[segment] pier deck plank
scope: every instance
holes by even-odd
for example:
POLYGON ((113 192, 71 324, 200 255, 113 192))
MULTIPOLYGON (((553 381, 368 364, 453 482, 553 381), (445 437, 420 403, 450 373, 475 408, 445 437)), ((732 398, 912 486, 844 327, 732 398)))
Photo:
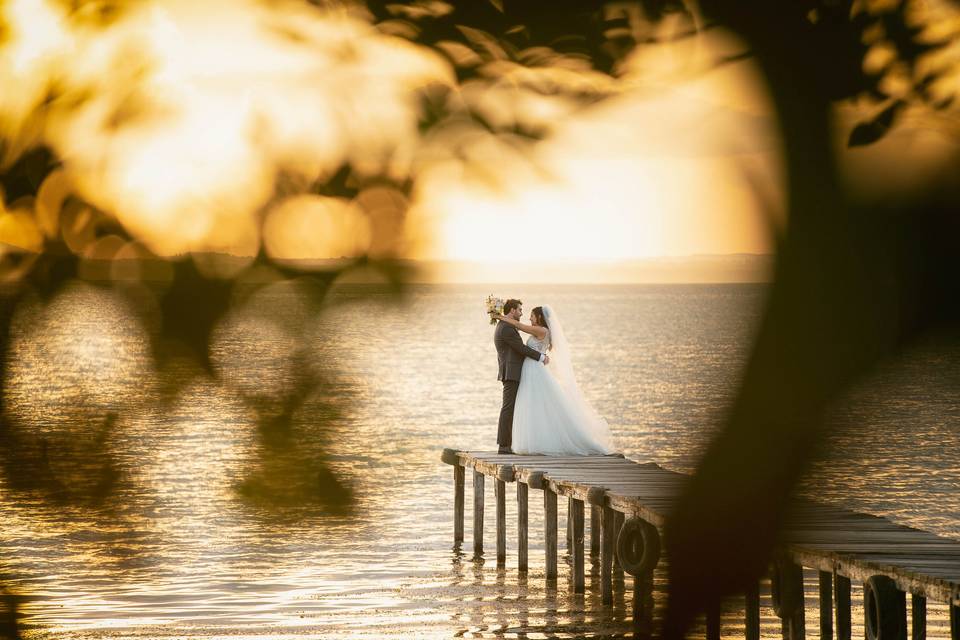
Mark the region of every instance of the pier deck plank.
MULTIPOLYGON (((808 501, 798 501, 791 510, 781 537, 783 550, 804 566, 862 581, 874 574, 884 574, 894 579, 901 590, 935 601, 960 605, 960 542, 894 523, 884 518, 808 501)), ((638 516, 659 527, 663 526, 665 519, 688 476, 662 468, 654 463, 639 463, 617 456, 568 457, 512 455, 476 451, 455 453, 459 464, 495 478, 504 469, 512 468, 514 481, 527 484, 533 474, 543 474, 543 487, 558 495, 586 501, 591 488, 605 488, 605 506, 630 516, 638 516)))

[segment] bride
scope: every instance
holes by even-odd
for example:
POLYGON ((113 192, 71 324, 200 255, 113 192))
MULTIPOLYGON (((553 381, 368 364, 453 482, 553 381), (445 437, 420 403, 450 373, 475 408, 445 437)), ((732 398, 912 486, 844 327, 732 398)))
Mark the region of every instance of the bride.
POLYGON ((514 453, 521 454, 573 455, 606 455, 614 452, 608 424, 592 407, 582 395, 574 377, 567 344, 560 321, 548 305, 531 310, 531 326, 497 313, 497 318, 531 335, 526 344, 542 353, 549 353, 550 365, 528 358, 524 359, 514 411, 512 446, 514 453))

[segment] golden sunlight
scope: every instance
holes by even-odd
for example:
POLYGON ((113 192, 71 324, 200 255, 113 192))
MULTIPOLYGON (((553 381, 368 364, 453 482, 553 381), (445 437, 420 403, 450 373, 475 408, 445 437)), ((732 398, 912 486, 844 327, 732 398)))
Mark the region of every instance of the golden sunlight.
POLYGON ((0 638, 251 638, 660 637, 670 640, 745 630, 745 637, 804 638, 804 578, 820 572, 821 605, 834 605, 837 637, 905 638, 906 591, 911 591, 913 636, 960 638, 960 475, 955 382, 960 379, 960 189, 960 9, 948 0, 818 0, 787 10, 774 3, 603 0, 0 0, 0 523, 0 638), (776 615, 758 605, 779 592, 776 615))
POLYGON ((436 260, 507 261, 633 260, 660 256, 771 252, 780 199, 779 149, 766 99, 757 88, 756 73, 749 62, 730 63, 708 72, 706 62, 736 47, 728 38, 710 37, 693 53, 686 44, 644 48, 645 54, 630 60, 622 94, 555 123, 552 138, 539 144, 532 155, 504 154, 501 148, 489 147, 479 163, 485 175, 443 167, 427 175, 418 213, 434 223, 436 239, 423 256, 436 260), (663 66, 662 83, 651 85, 651 67, 663 66), (758 202, 755 191, 758 184, 768 191, 769 200, 758 202))
POLYGON ((62 12, 61 5, 36 1, 6 4, 3 18, 20 37, 0 59, 0 81, 24 89, 0 95, 0 118, 4 132, 33 132, 56 150, 76 193, 89 203, 111 214, 155 253, 165 255, 196 251, 216 251, 238 255, 256 255, 260 243, 257 216, 273 194, 278 173, 308 185, 325 177, 348 161, 359 174, 409 175, 417 133, 416 88, 436 83, 450 84, 452 71, 436 54, 400 39, 383 35, 345 9, 324 10, 292 3, 263 4, 249 1, 146 3, 128 6, 110 26, 94 28, 62 12), (23 126, 32 117, 38 126, 23 126))

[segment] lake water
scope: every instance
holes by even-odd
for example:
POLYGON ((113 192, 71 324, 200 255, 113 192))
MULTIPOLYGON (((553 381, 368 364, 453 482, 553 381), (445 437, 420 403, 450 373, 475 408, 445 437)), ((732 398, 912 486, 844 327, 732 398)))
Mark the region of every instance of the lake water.
MULTIPOLYGON (((568 563, 562 561, 556 589, 544 588, 541 510, 531 509, 531 571, 525 580, 516 576, 515 533, 508 529, 508 569, 498 570, 491 558, 475 559, 452 546, 452 472, 438 460, 442 448, 493 448, 500 396, 491 331, 482 310, 487 293, 523 298, 526 309, 549 302, 563 319, 583 392, 610 422, 616 441, 627 457, 689 472, 734 390, 766 290, 761 285, 619 286, 422 286, 414 287, 402 306, 374 289, 358 287, 335 292, 326 311, 314 318, 288 289, 268 288, 224 320, 215 334, 211 357, 220 382, 203 375, 181 389, 170 404, 154 379, 147 339, 124 304, 103 291, 77 285, 43 311, 23 312, 17 321, 6 401, 20 433, 48 438, 52 461, 80 483, 86 478, 57 447, 67 450, 92 437, 82 426, 115 410, 120 416, 110 436, 120 476, 116 503, 108 507, 59 503, 16 487, 0 475, 0 573, 25 596, 24 621, 30 638, 295 638, 616 637, 630 634, 631 593, 618 594, 613 609, 599 606, 599 584, 589 578, 586 596, 573 596, 568 563), (301 366, 318 370, 328 382, 324 403, 309 403, 293 418, 299 434, 353 492, 353 509, 270 505, 241 499, 236 489, 254 466, 265 480, 309 463, 307 454, 268 461, 249 406, 238 397, 265 398, 284 392, 301 366), (309 341, 299 353, 290 326, 304 326, 309 341)), ((829 459, 817 463, 806 490, 822 499, 960 540, 960 401, 960 350, 952 343, 919 346, 902 361, 888 364, 836 407, 829 459)), ((942 608, 931 607, 929 637, 949 637, 942 608)), ((778 638, 781 627, 763 598, 763 635, 778 638)), ((733 611, 723 619, 725 637, 742 635, 740 616, 733 611)), ((809 591, 807 630, 817 629, 814 589, 809 591)), ((485 538, 492 547, 494 518, 487 517, 485 538)), ((515 522, 515 502, 507 499, 508 522, 515 522)), ((662 603, 663 576, 658 573, 656 601, 662 603)))

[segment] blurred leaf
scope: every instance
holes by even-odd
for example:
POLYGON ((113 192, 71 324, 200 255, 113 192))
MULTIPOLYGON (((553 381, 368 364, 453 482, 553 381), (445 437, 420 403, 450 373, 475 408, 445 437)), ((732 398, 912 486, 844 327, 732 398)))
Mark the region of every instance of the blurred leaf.
MULTIPOLYGON (((420 104, 420 117, 418 123, 418 127, 421 134, 433 128, 450 115, 450 110, 447 104, 447 100, 450 93, 449 87, 437 84, 426 87, 419 92, 420 104)), ((448 43, 455 47, 461 47, 469 53, 470 50, 456 43, 448 43)), ((451 56, 457 54, 450 52, 451 56)))
POLYGON ((36 253, 43 248, 43 235, 33 214, 20 208, 12 211, 0 212, 0 250, 6 245, 36 253))
POLYGON ((209 353, 210 338, 214 327, 228 309, 233 287, 233 280, 206 278, 199 273, 192 259, 183 259, 174 264, 174 280, 160 300, 161 324, 161 334, 154 346, 156 360, 161 366, 170 358, 185 353, 208 372, 212 371, 209 353))
MULTIPOLYGON (((37 193, 41 184, 46 177, 59 163, 50 149, 44 146, 33 149, 23 154, 9 167, 0 172, 0 187, 7 203, 12 202, 23 196, 33 196, 37 193)), ((0 158, 5 153, 5 144, 0 141, 0 158)))
POLYGON ((874 143, 886 134, 905 105, 902 100, 896 100, 880 112, 870 121, 859 124, 852 130, 848 142, 848 147, 864 146, 874 143))
POLYGON ((486 53, 490 58, 498 60, 508 58, 507 54, 502 45, 490 34, 481 30, 464 25, 457 25, 457 29, 461 32, 468 42, 473 46, 475 50, 480 50, 486 53))
POLYGON ((258 444, 253 467, 235 487, 238 494, 246 500, 270 511, 321 505, 340 513, 352 504, 353 493, 349 486, 339 480, 325 462, 333 422, 342 417, 340 410, 331 402, 323 398, 311 397, 319 389, 330 385, 311 372, 304 352, 299 356, 304 359, 296 385, 283 401, 282 409, 276 414, 268 401, 260 407, 256 401, 252 403, 260 415, 258 422, 258 444))
POLYGON ((954 95, 950 95, 932 104, 934 107, 939 110, 947 109, 949 107, 954 103, 955 97, 954 95))
POLYGON ((348 164, 345 164, 339 168, 337 172, 323 182, 319 182, 315 184, 311 192, 320 195, 331 197, 336 197, 349 199, 355 197, 359 191, 359 188, 348 164))
POLYGON ((900 58, 912 66, 920 57, 950 44, 950 40, 925 42, 921 39, 925 27, 910 24, 905 15, 905 3, 901 3, 896 11, 882 14, 880 19, 887 37, 896 47, 900 58))
POLYGON ((34 290, 43 300, 49 300, 54 296, 71 280, 77 276, 78 262, 77 256, 68 251, 64 245, 53 245, 48 243, 47 247, 34 263, 30 272, 28 279, 34 290))

